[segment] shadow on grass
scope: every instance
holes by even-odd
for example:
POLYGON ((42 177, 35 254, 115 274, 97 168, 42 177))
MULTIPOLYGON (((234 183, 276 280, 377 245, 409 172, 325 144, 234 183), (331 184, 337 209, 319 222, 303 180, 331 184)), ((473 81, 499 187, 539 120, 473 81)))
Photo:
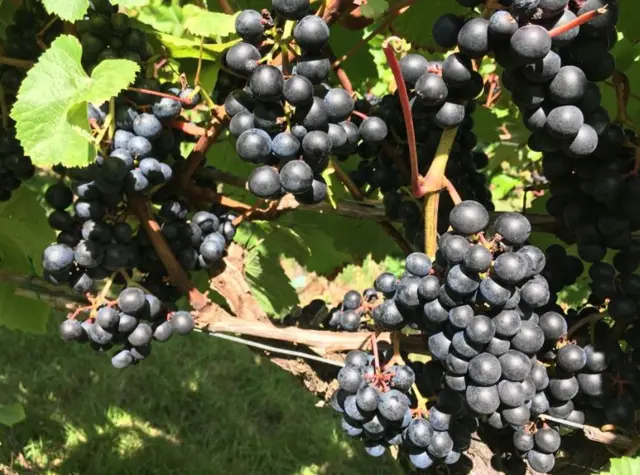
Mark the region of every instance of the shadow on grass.
POLYGON ((296 379, 243 347, 196 334, 156 345, 148 361, 125 371, 112 369, 108 355, 95 353, 86 346, 61 342, 53 327, 48 335, 36 336, 0 329, 0 351, 5 357, 0 370, 0 403, 19 401, 25 405, 27 419, 12 428, 0 427, 0 463, 8 464, 12 454, 22 453, 35 472, 93 475, 196 474, 396 474, 401 472, 390 458, 372 459, 365 454, 359 443, 350 443, 339 431, 339 424, 329 408, 315 408, 316 398, 305 391, 296 379))

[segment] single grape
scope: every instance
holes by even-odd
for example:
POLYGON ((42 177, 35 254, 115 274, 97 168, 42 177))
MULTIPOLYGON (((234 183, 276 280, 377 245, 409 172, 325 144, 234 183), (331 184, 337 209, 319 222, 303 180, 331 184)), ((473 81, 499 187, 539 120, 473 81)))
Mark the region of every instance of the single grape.
POLYGON ((254 42, 260 39, 264 33, 265 23, 261 14, 255 10, 248 9, 240 12, 235 21, 235 29, 237 34, 246 41, 254 42))
POLYGON ((257 197, 268 199, 273 198, 279 195, 281 189, 280 182, 280 175, 276 169, 266 165, 255 168, 250 175, 248 179, 248 186, 250 191, 257 197))
POLYGON ((313 15, 307 15, 297 23, 293 31, 294 38, 299 46, 305 51, 320 51, 328 41, 330 33, 329 28, 325 22, 320 17, 313 15))

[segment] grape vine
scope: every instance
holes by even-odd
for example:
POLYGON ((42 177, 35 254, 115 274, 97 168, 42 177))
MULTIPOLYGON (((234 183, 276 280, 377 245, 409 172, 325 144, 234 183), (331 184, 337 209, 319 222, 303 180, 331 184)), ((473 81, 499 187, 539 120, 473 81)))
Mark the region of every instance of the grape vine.
POLYGON ((12 298, 36 298, 66 312, 58 331, 64 342, 86 343, 122 370, 138 364, 174 335, 208 333, 290 361, 289 371, 322 380, 329 406, 340 415, 339 427, 375 458, 390 453, 411 471, 461 464, 473 457, 476 433, 497 453, 510 453, 508 471, 551 472, 564 461, 563 439, 584 436, 630 453, 635 440, 622 435, 607 436, 607 429, 636 433, 640 254, 637 242, 640 146, 628 106, 633 82, 625 73, 635 35, 621 29, 623 9, 616 0, 439 0, 433 3, 435 20, 425 24, 424 5, 417 1, 276 0, 238 11, 227 1, 179 5, 179 29, 161 23, 141 5, 99 0, 83 3, 12 1, 12 17, 0 36, 0 219, 6 219, 0 249, 10 255, 0 280, 13 288, 12 298), (324 278, 369 254, 391 258, 366 289, 349 289, 332 309, 322 299, 293 308, 286 296, 296 294, 279 260, 292 258, 324 278), (496 199, 497 174, 525 170, 524 207, 496 199), (30 217, 11 207, 26 197, 39 212, 30 217), (505 158, 496 152, 496 142, 511 140, 515 151, 505 158), (364 54, 376 72, 360 71, 358 57, 364 54), (583 300, 568 301, 574 288, 588 289, 583 300), (307 347, 310 352, 278 347, 274 342, 307 347), (533 207, 546 213, 530 213, 528 192, 535 193, 533 207), (484 128, 505 132, 491 142, 484 128), (37 259, 23 250, 35 242, 37 259), (28 219, 37 219, 40 227, 29 230, 28 219), (493 444, 487 434, 499 434, 501 443, 493 444), (327 364, 331 371, 317 371, 316 364, 327 364), (561 241, 542 236, 550 231, 561 241))

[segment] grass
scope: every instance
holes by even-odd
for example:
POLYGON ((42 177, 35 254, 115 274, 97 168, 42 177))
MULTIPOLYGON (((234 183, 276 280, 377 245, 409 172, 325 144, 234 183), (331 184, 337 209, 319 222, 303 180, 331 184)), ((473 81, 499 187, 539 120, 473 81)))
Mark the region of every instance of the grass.
POLYGON ((198 334, 173 339, 164 344, 157 344, 148 361, 123 372, 111 368, 108 355, 95 353, 86 346, 61 342, 53 324, 47 335, 30 335, 0 328, 0 350, 4 356, 0 372, 0 403, 21 402, 27 411, 27 419, 11 428, 0 427, 0 473, 20 454, 23 465, 13 464, 14 473, 139 475, 290 474, 397 474, 401 471, 389 456, 374 460, 365 454, 359 441, 349 441, 340 432, 338 419, 328 407, 316 408, 317 399, 306 391, 297 379, 244 347, 198 334))

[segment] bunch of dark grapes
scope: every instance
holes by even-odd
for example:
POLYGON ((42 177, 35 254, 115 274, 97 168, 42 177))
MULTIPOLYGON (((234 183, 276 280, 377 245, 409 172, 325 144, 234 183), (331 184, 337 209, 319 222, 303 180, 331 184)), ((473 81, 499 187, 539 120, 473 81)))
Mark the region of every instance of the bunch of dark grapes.
MULTIPOLYGON (((43 51, 41 46, 48 46, 62 31, 63 21, 51 21, 39 2, 28 6, 24 5, 14 13, 13 23, 5 29, 4 54, 10 58, 34 62, 43 51), (38 44, 38 36, 41 32, 40 44, 38 44), (48 23, 48 28, 43 30, 48 23)), ((0 126, 0 201, 6 201, 10 199, 13 191, 20 187, 21 182, 30 178, 34 175, 35 169, 29 157, 25 156, 22 147, 16 138, 15 123, 8 117, 3 117, 6 122, 6 127, 0 126)), ((25 77, 26 70, 7 65, 0 65, 0 83, 4 95, 3 99, 9 110, 14 102, 20 85, 25 77)))
MULTIPOLYGON (((559 431, 537 420, 543 414, 579 422, 584 420, 584 413, 576 409, 573 401, 579 393, 588 373, 597 367, 589 363, 589 347, 584 348, 569 338, 567 319, 554 297, 562 287, 573 283, 582 272, 580 260, 559 253, 556 247, 549 248, 550 259, 557 260, 564 268, 548 263, 545 253, 527 242, 532 228, 529 221, 519 213, 502 213, 492 225, 494 235, 489 237, 489 211, 478 202, 464 201, 452 208, 448 223, 452 230, 440 236, 434 263, 423 253, 413 253, 405 259, 405 273, 399 279, 390 273, 383 273, 376 278, 373 288, 361 294, 352 290, 346 294, 340 308, 332 314, 329 326, 356 331, 363 323, 365 315, 370 315, 376 329, 399 331, 406 327, 420 331, 425 335, 428 352, 442 367, 441 386, 430 389, 440 393, 439 402, 460 399, 460 409, 430 408, 428 420, 432 431, 447 430, 452 441, 456 439, 441 421, 451 422, 457 417, 478 418, 495 429, 513 431, 514 446, 536 471, 546 472, 553 468, 560 441, 559 431)), ((447 457, 440 452, 432 453, 427 445, 419 457, 409 450, 410 459, 418 467, 426 467, 447 457)))
MULTIPOLYGON (((474 123, 470 115, 477 105, 473 100, 483 89, 482 77, 472 69, 465 74, 443 74, 443 61, 428 61, 424 56, 417 54, 408 54, 400 60, 400 67, 408 90, 416 138, 418 172, 424 176, 430 167, 439 145, 444 130, 458 128, 446 168, 445 174, 463 198, 478 201, 492 211, 493 207, 485 176, 478 171, 488 165, 488 157, 483 151, 474 151, 478 140, 472 130, 474 123)), ((383 202, 388 218, 403 223, 406 240, 420 248, 424 240, 423 211, 402 189, 410 185, 409 147, 407 141, 406 126, 398 93, 371 100, 359 100, 355 106, 360 112, 383 119, 392 132, 385 142, 362 143, 356 151, 362 159, 357 169, 350 173, 351 178, 367 195, 378 190, 383 194, 383 202)), ((442 196, 439 208, 440 232, 446 231, 446 219, 454 204, 448 196, 442 196)), ((359 123, 360 118, 354 118, 354 122, 359 123)))
POLYGON ((23 181, 33 177, 35 169, 29 157, 25 156, 22 148, 15 136, 15 129, 13 125, 9 128, 5 129, 0 129, 0 201, 8 201, 11 197, 14 190, 18 189, 23 181))
POLYGON ((100 352, 110 351, 116 345, 121 346, 110 359, 115 368, 124 369, 145 359, 150 355, 152 341, 165 342, 174 334, 183 335, 190 333, 194 327, 193 317, 186 311, 169 312, 156 296, 146 293, 138 287, 126 287, 119 295, 117 299, 99 307, 82 322, 74 317, 62 322, 60 326, 61 338, 66 341, 89 342, 93 349, 100 352))
POLYGON ((611 121, 608 112, 602 107, 599 83, 610 77, 615 69, 615 61, 610 51, 617 42, 616 23, 619 15, 618 2, 603 0, 555 0, 551 1, 521 1, 511 3, 509 9, 495 12, 489 19, 475 18, 466 22, 452 15, 442 16, 434 25, 434 36, 439 45, 447 47, 458 46, 460 52, 447 58, 443 65, 443 78, 447 70, 447 64, 463 57, 458 63, 468 65, 471 60, 491 53, 503 68, 502 86, 511 92, 513 101, 521 110, 524 123, 531 132, 529 148, 543 153, 543 173, 549 181, 551 197, 547 203, 547 211, 568 229, 568 238, 577 242, 580 257, 587 262, 597 262, 603 258, 607 248, 622 249, 630 245, 632 232, 640 228, 639 212, 640 182, 635 165, 636 134, 611 121), (597 10, 599 14, 586 23, 564 31, 568 22, 597 10))
MULTIPOLYGON (((175 90, 175 99, 136 92, 128 95, 127 100, 116 100, 116 130, 105 156, 99 155, 89 167, 72 169, 56 168, 71 181, 69 187, 62 180, 48 189, 44 198, 54 210, 48 217, 50 225, 60 232, 57 238, 58 244, 45 251, 45 269, 52 281, 70 283, 78 293, 87 293, 96 279, 101 279, 123 268, 130 276, 135 268, 158 279, 164 275, 164 267, 144 232, 136 232, 126 220, 129 198, 134 194, 150 194, 153 201, 161 205, 156 219, 162 223, 162 233, 186 270, 208 269, 222 258, 227 244, 235 236, 234 216, 221 212, 198 211, 189 219, 185 205, 170 195, 163 194, 162 186, 171 180, 174 171, 167 162, 181 163, 176 134, 169 123, 178 117, 185 103, 175 90), (49 261, 46 253, 55 251, 56 259, 49 261), (138 110, 149 109, 151 113, 138 110)), ((100 109, 90 106, 95 113, 97 123, 101 124, 100 109)))
POLYGON ((303 53, 295 65, 293 75, 283 74, 281 68, 262 63, 262 54, 255 45, 262 40, 266 28, 275 23, 269 14, 246 9, 236 19, 236 31, 244 40, 229 49, 224 57, 227 67, 237 75, 249 77, 245 87, 231 92, 225 100, 226 111, 232 117, 229 127, 231 135, 237 138, 236 150, 241 159, 257 165, 248 180, 249 189, 256 196, 267 199, 276 199, 290 192, 302 203, 311 204, 323 201, 327 193, 327 187, 321 175, 329 164, 330 154, 351 153, 360 142, 375 143, 382 141, 387 135, 387 125, 378 117, 369 117, 358 126, 350 120, 354 107, 353 98, 345 89, 331 87, 325 83, 331 70, 329 56, 325 51, 330 32, 324 20, 310 13, 309 1, 283 2, 277 0, 272 3, 275 20, 297 20, 292 34, 303 53))
POLYGON ((373 456, 381 456, 389 446, 400 446, 417 468, 425 469, 437 462, 452 464, 459 460, 462 452, 470 446, 472 428, 476 425, 475 419, 465 415, 462 400, 456 393, 446 390, 440 393, 437 403, 424 414, 420 411, 412 411, 411 406, 416 404, 411 389, 416 381, 416 375, 409 365, 379 364, 373 356, 360 351, 352 351, 346 357, 345 366, 338 374, 339 389, 332 395, 331 407, 342 415, 341 426, 346 435, 363 440, 366 452, 373 456))
POLYGON ((585 364, 577 376, 584 407, 593 410, 597 423, 609 422, 617 425, 626 426, 633 420, 633 414, 637 407, 638 391, 636 382, 640 376, 637 368, 640 361, 640 352, 636 351, 640 326, 638 324, 638 309, 640 294, 640 275, 636 273, 640 262, 640 254, 636 245, 628 249, 616 253, 613 259, 613 265, 603 261, 594 262, 589 269, 590 289, 589 304, 577 312, 573 312, 570 323, 578 325, 583 322, 590 322, 574 330, 572 337, 579 341, 584 342, 585 364), (619 340, 625 341, 624 348, 619 344, 619 340), (610 322, 604 321, 606 316, 610 322))
POLYGON ((119 13, 117 5, 113 5, 107 0, 95 0, 90 3, 90 7, 86 17, 75 24, 82 46, 83 53, 82 60, 83 65, 89 72, 102 61, 108 59, 126 59, 139 63, 145 62, 151 57, 153 52, 144 32, 132 25, 131 19, 125 13, 119 13))

